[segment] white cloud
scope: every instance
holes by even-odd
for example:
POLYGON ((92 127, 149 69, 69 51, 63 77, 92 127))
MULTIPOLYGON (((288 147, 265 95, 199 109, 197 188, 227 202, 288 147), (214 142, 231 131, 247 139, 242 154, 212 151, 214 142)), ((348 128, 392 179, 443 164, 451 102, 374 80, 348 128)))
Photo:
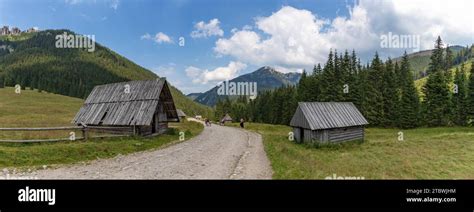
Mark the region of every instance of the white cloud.
POLYGON ((173 43, 171 37, 162 32, 158 32, 155 36, 153 36, 148 33, 145 34, 141 36, 141 39, 144 40, 152 40, 159 44, 166 43, 173 43))
POLYGON ((239 30, 233 28, 231 37, 218 39, 213 50, 220 56, 228 55, 240 61, 258 66, 271 65, 285 71, 298 70, 302 68, 311 69, 315 63, 324 63, 330 48, 337 49, 341 52, 346 49, 350 50, 355 49, 363 59, 369 59, 377 50, 383 56, 399 56, 406 49, 380 49, 380 36, 390 32, 401 35, 420 35, 421 49, 432 49, 436 35, 441 35, 445 42, 451 44, 469 44, 474 42, 474 13, 470 11, 473 6, 474 2, 467 0, 454 0, 448 3, 434 0, 411 0, 391 1, 361 0, 358 4, 348 7, 349 13, 348 17, 339 16, 331 20, 326 19, 306 10, 286 6, 269 16, 256 18, 254 30, 247 26, 239 30))
POLYGON ((175 66, 176 65, 169 63, 171 64, 165 65, 161 65, 157 67, 152 69, 158 76, 167 77, 176 73, 175 66))
POLYGON ((110 0, 109 5, 112 9, 117 10, 120 3, 120 0, 110 0))
POLYGON ((189 77, 194 78, 199 77, 199 74, 200 76, 202 70, 198 68, 193 66, 189 66, 189 67, 185 69, 186 75, 189 77))
POLYGON ((198 68, 193 66, 189 66, 185 71, 188 77, 193 78, 193 83, 197 83, 206 84, 209 82, 217 82, 232 79, 238 76, 239 72, 247 67, 246 64, 239 62, 231 61, 228 65, 224 67, 219 67, 211 71, 198 68))
POLYGON ((68 4, 73 5, 78 4, 84 2, 84 0, 65 0, 65 3, 68 4))
POLYGON ((232 56, 244 62, 259 66, 268 65, 294 68, 301 65, 310 66, 314 64, 315 59, 322 60, 325 56, 322 51, 313 51, 318 48, 329 49, 330 45, 327 41, 318 34, 324 23, 322 20, 317 20, 315 16, 310 12, 306 10, 300 10, 287 6, 282 8, 277 12, 268 17, 261 17, 256 19, 256 27, 265 34, 270 36, 266 38, 257 31, 253 31, 246 27, 241 30, 236 31, 230 38, 226 39, 223 38, 218 40, 214 49, 219 54, 232 56))
POLYGON ((208 22, 210 23, 205 23, 203 20, 194 25, 195 30, 191 32, 191 37, 196 38, 201 38, 213 36, 223 36, 224 32, 219 26, 220 23, 218 19, 213 19, 208 22))
POLYGON ((147 33, 141 36, 142 41, 143 40, 147 40, 151 39, 151 35, 148 33, 147 33))
POLYGON ((91 4, 95 4, 99 2, 100 3, 105 3, 109 7, 115 10, 117 10, 120 3, 120 0, 103 0, 99 1, 95 0, 64 0, 65 3, 71 5, 76 5, 84 3, 91 4))

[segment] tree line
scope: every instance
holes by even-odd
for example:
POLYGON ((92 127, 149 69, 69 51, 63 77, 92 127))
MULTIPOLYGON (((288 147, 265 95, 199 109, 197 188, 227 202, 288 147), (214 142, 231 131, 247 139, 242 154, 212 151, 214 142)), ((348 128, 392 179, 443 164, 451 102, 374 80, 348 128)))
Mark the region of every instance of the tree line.
POLYGON ((457 125, 462 126, 473 124, 474 116, 474 61, 471 66, 469 79, 463 62, 452 74, 450 69, 456 62, 457 55, 455 56, 449 47, 445 48, 442 39, 438 37, 430 59, 430 63, 427 71, 429 74, 420 94, 415 85, 415 79, 406 51, 400 62, 394 62, 389 57, 384 63, 376 52, 370 63, 362 64, 355 51, 340 53, 331 49, 324 67, 320 64, 315 65, 311 73, 303 72, 299 83, 295 86, 286 86, 270 91, 261 92, 255 100, 242 96, 234 100, 226 99, 217 102, 215 110, 215 117, 222 117, 228 112, 234 120, 242 118, 249 121, 274 124, 289 124, 299 102, 311 102, 315 101, 324 102, 353 102, 372 126, 383 127, 413 128, 421 126, 428 126, 432 127, 457 125))

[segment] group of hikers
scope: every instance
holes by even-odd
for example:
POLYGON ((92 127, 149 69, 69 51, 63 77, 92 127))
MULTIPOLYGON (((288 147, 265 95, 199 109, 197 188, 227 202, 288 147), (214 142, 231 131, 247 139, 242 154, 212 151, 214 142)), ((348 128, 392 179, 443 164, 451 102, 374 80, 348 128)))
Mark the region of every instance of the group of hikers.
MULTIPOLYGON (((205 120, 205 125, 209 127, 211 126, 211 122, 207 117, 205 120)), ((244 120, 242 117, 240 120, 240 127, 243 128, 244 128, 244 120)), ((222 127, 225 123, 225 119, 223 117, 220 122, 220 124, 222 127)))

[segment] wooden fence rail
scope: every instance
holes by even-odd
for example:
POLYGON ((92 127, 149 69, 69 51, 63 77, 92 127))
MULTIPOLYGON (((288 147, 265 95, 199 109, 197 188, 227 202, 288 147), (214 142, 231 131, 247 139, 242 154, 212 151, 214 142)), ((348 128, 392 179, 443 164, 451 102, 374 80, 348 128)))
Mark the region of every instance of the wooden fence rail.
POLYGON ((23 143, 46 142, 71 141, 82 140, 86 140, 90 138, 103 138, 120 137, 124 137, 131 136, 135 134, 134 127, 119 127, 97 126, 67 126, 65 127, 50 127, 28 128, 0 128, 0 132, 3 131, 47 131, 70 130, 82 130, 82 137, 75 137, 74 139, 66 138, 42 139, 18 140, 11 139, 3 140, 0 139, 0 143, 4 142, 5 143, 23 143), (101 133, 108 133, 113 135, 95 135, 89 136, 90 131, 101 133))
POLYGON ((46 131, 63 130, 69 130, 82 129, 86 127, 80 126, 71 126, 69 127, 53 127, 35 128, 0 128, 0 131, 46 131))

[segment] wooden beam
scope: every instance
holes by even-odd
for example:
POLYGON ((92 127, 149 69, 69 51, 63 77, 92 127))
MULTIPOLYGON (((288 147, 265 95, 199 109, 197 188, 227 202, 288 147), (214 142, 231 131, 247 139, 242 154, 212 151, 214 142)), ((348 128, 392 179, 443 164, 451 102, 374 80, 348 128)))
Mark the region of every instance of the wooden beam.
POLYGON ((70 127, 55 127, 37 128, 0 128, 0 131, 43 131, 60 130, 74 130, 83 129, 83 127, 81 126, 72 126, 70 127))

